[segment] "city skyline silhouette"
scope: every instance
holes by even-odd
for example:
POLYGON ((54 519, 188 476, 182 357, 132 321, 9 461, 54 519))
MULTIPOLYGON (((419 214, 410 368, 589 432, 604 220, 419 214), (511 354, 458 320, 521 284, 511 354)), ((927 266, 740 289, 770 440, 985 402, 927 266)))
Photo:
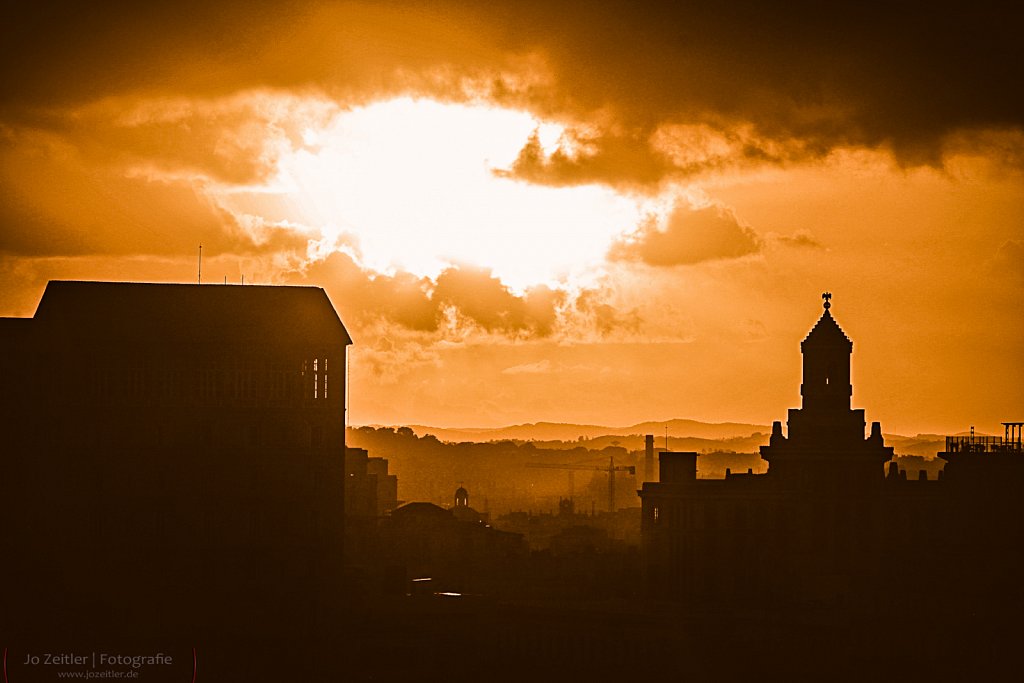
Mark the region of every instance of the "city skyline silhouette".
POLYGON ((512 3, 221 0, 96 4, 41 0, 0 9, 0 530, 0 650, 5 676, 16 683, 78 677, 179 681, 802 679, 994 680, 1011 677, 1024 586, 1023 430, 1024 156, 1023 52, 1012 12, 992 2, 949 8, 927 4, 586 1, 512 3))
POLYGON ((42 680, 55 671, 95 671, 96 646, 114 641, 122 651, 99 653, 107 674, 138 665, 163 681, 188 676, 189 653, 215 676, 260 680, 433 675, 458 656, 510 679, 584 672, 743 672, 710 655, 741 641, 771 667, 783 666, 788 649, 763 650, 746 630, 765 628, 796 636, 809 618, 819 624, 821 642, 794 662, 803 673, 842 661, 906 672, 922 663, 876 652, 885 642, 848 632, 880 624, 971 623, 971 636, 957 643, 954 670, 966 676, 968 660, 981 644, 1002 643, 1024 598, 1017 579, 1024 565, 1022 422, 1004 422, 1004 436, 946 436, 938 475, 907 476, 875 421, 868 430, 864 410, 851 408, 852 342, 832 315, 832 293, 822 293, 823 312, 799 346, 803 360, 801 406, 773 425, 757 471, 713 473, 706 464, 714 453, 670 451, 647 433, 640 451, 612 444, 594 451, 591 441, 453 444, 403 429, 346 430, 348 334, 323 290, 307 287, 51 282, 33 319, 3 318, 0 339, 5 403, 1 428, 7 439, 2 495, 9 530, 7 574, 20 591, 4 596, 2 626, 25 679, 42 680), (545 505, 528 467, 570 472, 568 496, 559 495, 557 513, 505 508, 498 491, 528 487, 527 508, 545 505), (402 499, 410 484, 443 488, 459 481, 448 504, 402 499), (689 628, 712 624, 735 631, 731 637, 694 637, 689 628), (371 435, 386 437, 374 453, 345 444, 371 435), (700 643, 705 656, 672 657, 680 642, 700 643), (572 481, 577 470, 596 474, 578 498, 572 481), (277 660, 257 653, 268 642, 293 656, 277 660), (641 502, 615 495, 618 478, 638 493, 641 502), (391 646, 409 653, 400 664, 380 659, 391 646), (483 511, 471 506, 467 477, 483 500, 483 511), (608 496, 598 512, 594 484, 608 496), (663 613, 683 619, 659 626, 663 613), (594 618, 608 625, 579 630, 594 618), (466 617, 484 629, 463 630, 466 617))

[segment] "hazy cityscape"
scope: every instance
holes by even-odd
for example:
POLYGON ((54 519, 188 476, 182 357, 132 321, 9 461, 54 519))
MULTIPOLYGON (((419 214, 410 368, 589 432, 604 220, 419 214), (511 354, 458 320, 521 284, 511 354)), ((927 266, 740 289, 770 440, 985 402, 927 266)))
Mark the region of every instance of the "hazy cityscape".
MULTIPOLYGON (((323 289, 305 287, 148 284, 51 281, 33 318, 2 318, 3 429, 9 445, 3 496, 9 526, 7 570, 18 590, 4 595, 5 629, 18 629, 13 666, 27 680, 43 680, 54 671, 95 669, 84 649, 113 639, 137 648, 178 649, 173 656, 138 654, 150 677, 174 681, 198 671, 198 652, 214 680, 371 680, 442 676, 454 660, 495 677, 739 674, 786 665, 802 676, 842 659, 851 674, 874 665, 901 672, 950 672, 950 659, 917 660, 885 647, 895 629, 967 628, 957 644, 976 673, 973 648, 1005 642, 1022 604, 1022 422, 1004 422, 1004 434, 894 437, 905 453, 897 456, 880 427, 851 406, 851 342, 830 312, 831 293, 822 294, 824 311, 802 342, 802 404, 762 433, 742 424, 665 423, 661 447, 654 433, 594 435, 600 427, 556 424, 509 427, 521 438, 447 442, 409 427, 345 427, 347 347, 352 342, 323 289), (73 642, 71 653, 41 665, 32 642, 73 642), (575 440, 527 440, 531 427, 539 437, 582 432, 575 440), (758 661, 721 661, 738 645, 758 661), (90 619, 89 636, 82 641, 81 620, 90 619), (672 428, 706 436, 672 436, 672 428)), ((134 666, 104 651, 105 672, 131 671, 134 666)))
POLYGON ((0 640, 4 683, 75 679, 183 683, 406 681, 1016 680, 1024 609, 1024 89, 1024 48, 1014 8, 997 3, 926 3, 559 0, 477 3, 460 0, 185 0, 130 3, 4 2, 0 19, 0 640))

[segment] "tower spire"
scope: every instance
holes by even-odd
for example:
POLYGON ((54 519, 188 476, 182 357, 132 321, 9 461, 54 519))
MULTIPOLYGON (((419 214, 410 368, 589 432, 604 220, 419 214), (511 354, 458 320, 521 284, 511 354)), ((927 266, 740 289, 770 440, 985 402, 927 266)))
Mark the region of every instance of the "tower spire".
POLYGON ((864 439, 865 422, 863 409, 852 409, 851 359, 853 344, 829 312, 832 294, 826 291, 821 294, 824 310, 808 335, 801 343, 803 378, 800 388, 802 399, 801 408, 789 410, 788 436, 783 436, 781 422, 774 422, 769 445, 760 447, 762 458, 770 463, 769 475, 795 486, 825 485, 832 491, 836 486, 845 487, 854 482, 880 481, 882 470, 878 465, 893 458, 893 448, 885 446, 879 423, 872 424, 871 438, 864 439))

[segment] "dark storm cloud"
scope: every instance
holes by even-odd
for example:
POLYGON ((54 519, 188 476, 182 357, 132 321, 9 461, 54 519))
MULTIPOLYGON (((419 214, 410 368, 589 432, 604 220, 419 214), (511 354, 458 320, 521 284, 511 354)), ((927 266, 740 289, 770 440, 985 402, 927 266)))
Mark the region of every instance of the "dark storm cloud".
POLYGON ((663 121, 754 122, 762 134, 778 138, 797 137, 810 141, 806 151, 825 150, 837 144, 889 144, 907 161, 935 159, 943 135, 960 128, 1018 126, 1024 121, 1024 97, 1014 83, 1020 82, 1024 55, 1017 22, 1006 4, 972 3, 949 9, 941 3, 800 2, 780 4, 756 2, 622 3, 550 3, 505 3, 491 15, 508 27, 509 45, 538 45, 548 52, 562 86, 580 108, 594 110, 610 106, 637 129, 651 131, 663 121))
MULTIPOLYGON (((5 37, 0 46, 0 100, 6 104, 21 103, 41 107, 88 101, 111 94, 135 91, 172 90, 201 82, 211 69, 251 59, 273 39, 277 17, 260 8, 268 3, 253 2, 248 13, 241 3, 164 2, 140 3, 130 2, 12 2, 4 3, 1 17, 5 37), (202 54, 203 63, 191 61, 202 54)), ((232 76, 226 69, 221 76, 232 76)))
POLYGON ((49 108, 79 104, 126 92, 140 96, 168 94, 215 97, 251 88, 286 89, 320 87, 355 98, 395 92, 411 84, 425 87, 430 81, 421 75, 438 67, 501 63, 502 55, 479 44, 475 37, 480 26, 467 16, 455 23, 443 4, 351 2, 301 0, 285 3, 262 0, 194 0, 84 3, 40 0, 32 3, 5 3, 0 11, 0 103, 7 115, 45 121, 49 108))
POLYGON ((609 251, 610 260, 638 261, 655 266, 689 265, 707 261, 739 257, 758 252, 761 247, 761 240, 753 230, 741 225, 730 211, 714 206, 698 209, 677 207, 670 216, 663 230, 652 220, 647 221, 639 227, 638 231, 614 244, 609 251))
POLYGON ((671 164, 649 142, 664 125, 699 123, 727 133, 749 123, 755 134, 735 152, 742 161, 771 163, 816 156, 843 145, 890 147, 904 163, 939 163, 947 135, 965 130, 1019 129, 1024 121, 1024 50, 1011 4, 975 2, 951 8, 932 2, 682 2, 647 3, 574 0, 488 4, 451 0, 428 3, 202 2, 183 0, 173 3, 6 3, 0 17, 0 116, 9 121, 45 122, 53 109, 120 94, 218 96, 249 88, 320 88, 351 101, 412 90, 459 100, 464 78, 488 79, 487 94, 507 104, 528 107, 539 115, 590 126, 590 148, 580 155, 544 158, 527 146, 513 172, 528 180, 556 183, 626 180, 646 183, 667 173, 692 173, 703 165, 671 164), (539 56, 545 74, 535 82, 515 82, 515 67, 531 55, 539 56), (764 141, 786 141, 781 149, 764 141))

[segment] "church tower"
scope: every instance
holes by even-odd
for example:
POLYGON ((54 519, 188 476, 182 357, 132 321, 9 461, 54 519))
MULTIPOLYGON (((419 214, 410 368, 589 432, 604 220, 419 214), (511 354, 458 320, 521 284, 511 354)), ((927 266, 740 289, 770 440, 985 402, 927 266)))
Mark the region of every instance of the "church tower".
POLYGON ((803 359, 803 381, 801 385, 802 409, 814 412, 838 412, 847 411, 851 408, 852 386, 850 380, 850 366, 853 343, 846 336, 830 313, 830 302, 831 294, 826 292, 823 296, 824 302, 824 312, 805 340, 801 344, 803 359))
POLYGON ((784 487, 819 488, 833 492, 857 488, 884 480, 884 463, 892 458, 893 448, 884 446, 879 422, 872 423, 871 436, 864 437, 866 423, 863 409, 851 409, 852 388, 850 366, 853 345, 831 314, 831 293, 822 294, 824 312, 800 346, 803 357, 802 406, 798 409, 789 409, 788 437, 783 435, 781 421, 774 422, 769 445, 761 447, 762 458, 769 462, 769 478, 784 487))

